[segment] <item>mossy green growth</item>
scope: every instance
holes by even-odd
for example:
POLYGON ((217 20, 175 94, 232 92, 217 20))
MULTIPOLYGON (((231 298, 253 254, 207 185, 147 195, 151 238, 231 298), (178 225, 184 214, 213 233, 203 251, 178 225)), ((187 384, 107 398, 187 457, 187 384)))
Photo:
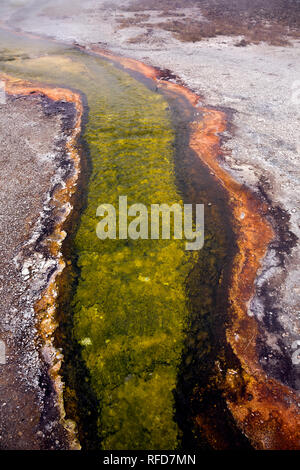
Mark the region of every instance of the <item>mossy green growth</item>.
POLYGON ((185 282, 190 260, 181 240, 109 240, 101 241, 96 237, 95 228, 97 223, 96 212, 98 204, 111 203, 117 208, 119 195, 128 195, 128 204, 139 202, 150 208, 151 203, 181 203, 175 184, 172 142, 174 138, 166 105, 162 98, 139 84, 127 88, 128 107, 123 113, 106 109, 99 103, 96 116, 90 115, 90 121, 98 124, 92 128, 88 126, 85 138, 89 144, 93 163, 93 171, 89 186, 87 209, 83 215, 76 239, 76 250, 79 255, 78 264, 82 272, 74 301, 76 339, 82 344, 84 358, 91 374, 92 384, 98 396, 100 409, 99 431, 103 449, 173 449, 178 447, 179 431, 174 419, 174 399, 173 395, 183 344, 183 333, 187 316, 185 282))

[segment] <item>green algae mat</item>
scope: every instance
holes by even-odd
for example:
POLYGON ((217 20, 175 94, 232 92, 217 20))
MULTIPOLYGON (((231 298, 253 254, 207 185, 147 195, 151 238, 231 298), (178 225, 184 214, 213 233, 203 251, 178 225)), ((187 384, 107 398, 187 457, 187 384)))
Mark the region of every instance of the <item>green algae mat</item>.
POLYGON ((129 203, 139 202, 148 205, 165 201, 170 204, 181 200, 175 185, 172 141, 174 137, 164 99, 127 77, 122 80, 124 106, 107 106, 107 102, 99 102, 95 110, 91 107, 89 119, 93 126, 87 126, 85 138, 89 145, 93 166, 89 187, 87 208, 82 217, 75 243, 81 273, 77 291, 74 298, 75 336, 83 346, 83 356, 90 372, 93 386, 101 405, 99 429, 104 449, 163 449, 176 448, 178 443, 178 428, 174 421, 174 399, 173 394, 183 343, 183 331, 187 315, 184 281, 188 272, 189 256, 184 249, 184 243, 177 240, 98 240, 95 231, 97 207, 102 201, 118 207, 118 196, 127 195, 129 203))

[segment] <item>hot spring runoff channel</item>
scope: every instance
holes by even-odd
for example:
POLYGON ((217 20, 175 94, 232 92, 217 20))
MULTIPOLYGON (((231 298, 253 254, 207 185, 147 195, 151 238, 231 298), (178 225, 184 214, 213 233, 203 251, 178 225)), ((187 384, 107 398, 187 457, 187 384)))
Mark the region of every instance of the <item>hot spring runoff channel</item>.
POLYGON ((78 204, 71 216, 76 220, 63 248, 66 259, 70 261, 61 281, 58 313, 59 327, 56 333, 56 345, 62 348, 65 357, 62 371, 65 388, 64 397, 67 416, 77 422, 82 448, 123 449, 178 449, 194 446, 209 448, 209 433, 233 443, 233 447, 243 441, 223 406, 221 386, 215 375, 215 365, 218 360, 225 372, 233 359, 225 346, 225 334, 227 286, 235 244, 226 194, 189 146, 189 122, 199 117, 183 98, 170 91, 160 92, 152 81, 128 74, 108 61, 70 46, 1 31, 0 70, 15 77, 72 89, 81 92, 85 108, 85 120, 82 132, 82 161, 86 161, 78 204), (150 208, 151 204, 205 204, 205 232, 204 247, 197 251, 186 251, 184 239, 99 240, 96 233, 98 205, 105 203, 118 207, 119 197, 126 195, 129 205, 140 203, 150 208), (209 422, 212 426, 200 427, 198 416, 209 422))

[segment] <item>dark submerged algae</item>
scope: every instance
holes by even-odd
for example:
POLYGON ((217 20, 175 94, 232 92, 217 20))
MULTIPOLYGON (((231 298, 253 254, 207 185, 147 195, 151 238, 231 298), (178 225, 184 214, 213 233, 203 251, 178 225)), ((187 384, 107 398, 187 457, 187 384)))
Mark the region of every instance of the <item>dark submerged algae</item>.
POLYGON ((182 432, 181 449, 247 449, 251 448, 247 439, 236 426, 232 417, 228 411, 224 395, 226 371, 230 368, 239 369, 239 363, 226 341, 226 328, 228 324, 228 291, 233 259, 237 249, 232 216, 226 191, 215 179, 190 146, 191 122, 198 119, 199 111, 190 105, 186 100, 169 90, 164 91, 170 105, 175 133, 175 169, 177 185, 185 203, 197 204, 201 201, 205 206, 205 240, 203 249, 199 251, 185 281, 188 312, 183 351, 178 374, 175 394, 176 404, 176 419, 182 432))
MULTIPOLYGON (((198 432, 194 419, 203 395, 218 419, 227 419, 228 429, 235 428, 222 405, 220 385, 214 378, 216 363, 225 364, 226 354, 222 348, 227 303, 222 300, 222 289, 230 268, 229 256, 232 233, 229 226, 230 218, 224 209, 227 201, 223 190, 215 188, 215 181, 190 151, 184 150, 188 143, 187 132, 188 121, 195 117, 171 95, 166 96, 173 110, 173 118, 165 98, 102 60, 62 46, 22 39, 23 54, 35 47, 35 57, 1 63, 4 70, 15 75, 80 89, 86 97, 89 110, 83 137, 88 147, 91 164, 86 173, 89 177, 85 200, 80 201, 75 211, 80 218, 78 226, 74 225, 64 256, 72 261, 62 277, 61 288, 60 329, 56 335, 65 355, 64 376, 66 383, 65 397, 67 414, 78 422, 82 447, 110 449, 174 449, 187 445, 187 437, 198 432), (184 242, 179 240, 99 240, 96 235, 96 210, 99 204, 110 203, 116 207, 120 195, 127 195, 129 204, 137 202, 150 206, 155 203, 207 203, 205 248, 199 253, 185 251, 184 242)), ((196 444, 211 446, 221 434, 201 423, 200 428, 205 431, 196 444), (204 433, 214 437, 206 440, 204 433)), ((234 431, 234 439, 240 439, 239 433, 234 431)), ((6 38, 13 43, 16 39, 6 38)))

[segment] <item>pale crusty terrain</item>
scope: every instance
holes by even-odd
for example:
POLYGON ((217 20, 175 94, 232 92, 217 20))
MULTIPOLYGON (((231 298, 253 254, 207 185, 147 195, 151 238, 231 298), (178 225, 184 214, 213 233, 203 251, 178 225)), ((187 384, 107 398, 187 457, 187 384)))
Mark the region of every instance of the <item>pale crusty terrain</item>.
POLYGON ((48 370, 53 358, 43 347, 38 331, 38 321, 34 307, 57 264, 57 260, 51 257, 43 244, 43 240, 51 226, 51 210, 49 206, 50 194, 55 186, 61 183, 66 174, 71 168, 65 154, 66 122, 74 112, 67 103, 55 103, 42 95, 35 94, 28 96, 6 96, 6 103, 0 104, 0 167, 1 171, 0 192, 0 286, 1 293, 0 310, 0 338, 6 345, 6 364, 0 364, 0 449, 59 449, 68 448, 67 437, 61 424, 56 394, 48 374, 48 370))

